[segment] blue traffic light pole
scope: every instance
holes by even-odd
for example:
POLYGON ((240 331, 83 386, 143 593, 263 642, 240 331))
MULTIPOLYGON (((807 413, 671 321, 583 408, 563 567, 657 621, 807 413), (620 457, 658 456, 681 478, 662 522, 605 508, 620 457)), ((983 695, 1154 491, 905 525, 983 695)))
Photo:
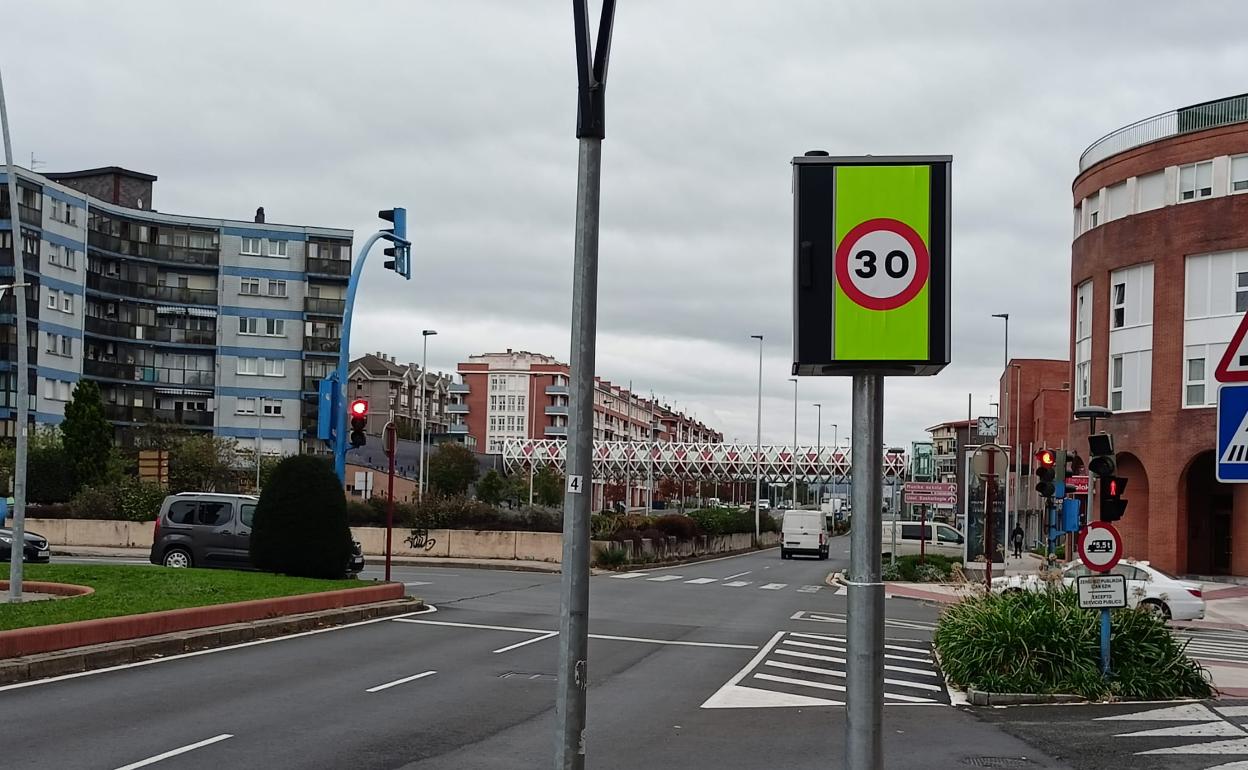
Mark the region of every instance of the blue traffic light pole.
MULTIPOLYGON (((334 403, 328 405, 333 411, 332 423, 333 431, 331 438, 333 450, 335 471, 341 482, 345 483, 345 456, 347 445, 347 411, 346 387, 348 379, 349 345, 354 304, 360 276, 370 250, 378 240, 385 239, 395 243, 396 249, 404 251, 401 261, 407 269, 406 278, 410 279, 410 242, 406 238, 406 210, 395 208, 395 212, 403 212, 395 217, 400 220, 396 225, 397 234, 390 230, 379 231, 370 236, 361 249, 350 276, 344 310, 338 365, 336 370, 329 379, 333 381, 334 403)), ((328 407, 323 400, 319 403, 321 409, 328 407)))

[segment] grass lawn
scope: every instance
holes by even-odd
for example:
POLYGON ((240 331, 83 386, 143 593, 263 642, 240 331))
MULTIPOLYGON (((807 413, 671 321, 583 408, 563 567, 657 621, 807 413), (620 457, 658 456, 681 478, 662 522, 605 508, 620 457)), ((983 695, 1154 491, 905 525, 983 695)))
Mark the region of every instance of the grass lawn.
POLYGON ((374 585, 372 581, 350 580, 326 580, 290 577, 265 573, 201 569, 177 569, 154 566, 128 565, 89 565, 27 564, 24 571, 25 580, 68 583, 92 587, 96 591, 93 595, 17 604, 0 604, 0 630, 4 630, 243 601, 374 585))

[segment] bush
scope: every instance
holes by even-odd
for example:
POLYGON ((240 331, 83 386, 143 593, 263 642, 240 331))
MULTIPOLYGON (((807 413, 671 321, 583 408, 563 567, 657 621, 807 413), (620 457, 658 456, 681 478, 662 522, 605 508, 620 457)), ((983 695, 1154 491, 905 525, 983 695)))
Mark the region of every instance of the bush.
MULTIPOLYGON (((689 511, 689 516, 705 534, 713 536, 718 535, 754 533, 754 516, 753 509, 739 510, 728 508, 705 508, 689 511)), ((780 528, 779 522, 766 512, 759 512, 759 532, 778 532, 780 528)))
POLYGON ((666 535, 675 537, 681 541, 688 541, 700 535, 701 531, 696 521, 691 517, 674 514, 669 514, 654 518, 653 527, 666 535))
POLYGON ((618 527, 619 517, 612 516, 598 513, 599 514, 591 514, 591 538, 595 540, 609 540, 618 527))
POLYGON ((933 638, 944 672, 954 684, 994 692, 1047 694, 1074 693, 1093 700, 1109 697, 1155 700, 1213 697, 1207 671, 1186 655, 1185 646, 1176 640, 1162 621, 1144 609, 1113 610, 1111 652, 1114 676, 1106 680, 1100 673, 1098 612, 1079 609, 1076 591, 1064 588, 1034 592, 1021 592, 970 597, 943 611, 933 638))
POLYGON ((634 546, 634 553, 639 553, 642 546, 643 535, 640 531, 630 528, 621 528, 616 531, 612 538, 612 542, 632 542, 634 546))
POLYGON ((667 534, 661 530, 654 528, 650 528, 641 531, 642 538, 651 540, 652 547, 657 549, 666 547, 667 543, 667 534))
POLYGON ((113 519, 118 509, 114 488, 108 487, 85 487, 77 494, 69 505, 70 512, 73 518, 86 519, 113 519))
POLYGON ((129 478, 112 487, 116 508, 116 518, 132 521, 155 521, 167 492, 160 485, 133 478, 129 478))
POLYGON ((67 503, 73 498, 75 490, 74 472, 68 456, 62 447, 41 442, 31 442, 27 456, 27 500, 34 503, 67 503))
POLYGON ((481 501, 493 506, 498 506, 503 499, 504 485, 503 479, 496 470, 491 469, 478 481, 476 489, 477 498, 481 501))
POLYGON ((619 568, 627 563, 627 555, 624 549, 619 547, 608 547, 603 549, 598 550, 595 560, 595 565, 600 568, 609 569, 619 568))
POLYGON ((256 509, 250 542, 251 563, 261 570, 303 577, 340 578, 344 575, 352 550, 351 534, 348 526, 345 493, 331 465, 324 459, 308 455, 285 457, 275 468, 269 483, 262 492, 256 509))
POLYGON ((72 500, 70 503, 61 503, 41 505, 28 505, 25 514, 27 518, 42 519, 66 519, 75 517, 72 500))
POLYGON ((960 564, 959 560, 945 556, 933 554, 927 554, 925 563, 920 563, 918 555, 908 555, 896 557, 893 573, 896 577, 883 578, 887 580, 897 580, 909 582, 941 582, 950 578, 954 566, 960 564))

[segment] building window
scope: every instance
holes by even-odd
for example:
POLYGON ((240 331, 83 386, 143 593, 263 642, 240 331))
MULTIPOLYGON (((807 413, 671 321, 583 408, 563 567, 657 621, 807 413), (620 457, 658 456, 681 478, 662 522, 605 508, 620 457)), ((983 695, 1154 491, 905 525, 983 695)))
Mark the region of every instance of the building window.
POLYGON ((268 256, 274 257, 287 258, 287 241, 283 240, 270 240, 268 243, 268 256))
POLYGON ((236 414, 243 415, 255 415, 256 411, 256 398, 240 398, 236 398, 236 414))
POLYGON ((250 256, 259 256, 261 253, 261 238, 243 237, 241 240, 240 254, 250 256))
POLYGON ((263 414, 266 416, 282 416, 282 400, 263 399, 263 414))
POLYGON ((271 377, 283 377, 285 374, 285 359, 264 359, 264 376, 271 377))
POLYGON ((59 339, 60 355, 68 357, 68 356, 72 356, 72 338, 65 335, 59 335, 59 339))
POLYGON ((49 264, 71 269, 75 268, 75 251, 67 247, 54 244, 49 244, 49 264))
POLYGON ((239 328, 238 333, 241 335, 257 335, 259 319, 252 317, 239 317, 239 328))
POLYGON ((1100 209, 1099 199, 1100 200, 1099 192, 1087 198, 1084 205, 1088 218, 1088 229, 1096 227, 1099 223, 1100 209))
POLYGON ((1114 411, 1118 411, 1122 409, 1123 401, 1123 356, 1117 355, 1111 357, 1110 387, 1110 409, 1114 411))
POLYGON ((1126 181, 1107 187, 1107 196, 1108 202, 1106 216, 1106 221, 1120 219, 1133 213, 1126 181))
POLYGON ((1088 406, 1090 397, 1090 375, 1091 361, 1085 361, 1077 364, 1076 369, 1076 395, 1077 405, 1081 407, 1088 406))
POLYGON ((247 358, 241 357, 237 359, 237 367, 236 372, 240 375, 257 375, 259 371, 259 358, 247 358))
POLYGON ((1236 157, 1231 159, 1230 173, 1230 191, 1233 193, 1244 192, 1248 192, 1248 155, 1236 157))
POLYGON ((59 292, 56 290, 49 289, 47 296, 47 308, 57 310, 59 297, 59 292))
POLYGON ((266 319, 266 336, 284 337, 285 335, 283 319, 271 319, 266 319))
POLYGON ((1179 173, 1179 201, 1185 201, 1208 197, 1212 195, 1212 160, 1198 163, 1181 166, 1179 173))
POLYGON ((1205 377, 1205 358, 1187 358, 1185 372, 1185 406, 1205 406, 1206 401, 1205 394, 1206 390, 1205 377))
POLYGON ((260 280, 257 278, 242 278, 240 284, 240 294, 258 296, 260 293, 260 280))
POLYGON ((285 280, 272 279, 268 279, 267 282, 266 292, 269 297, 287 297, 287 284, 285 280))
POLYGON ((1116 329, 1122 328, 1125 324, 1125 305, 1126 283, 1113 283, 1111 302, 1112 313, 1111 320, 1111 328, 1116 329))
POLYGON ((73 313, 73 295, 67 292, 63 292, 61 298, 61 311, 65 313, 73 313))
POLYGON ((1238 272, 1236 278, 1236 313, 1242 313, 1248 310, 1248 272, 1238 272))

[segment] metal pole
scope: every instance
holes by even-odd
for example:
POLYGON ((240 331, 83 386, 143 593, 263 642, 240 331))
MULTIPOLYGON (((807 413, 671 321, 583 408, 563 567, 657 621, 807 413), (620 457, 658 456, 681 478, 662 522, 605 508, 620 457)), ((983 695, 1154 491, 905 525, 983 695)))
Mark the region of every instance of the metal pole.
POLYGON ((256 490, 258 495, 260 490, 261 473, 262 434, 263 398, 259 396, 255 400, 257 407, 256 411, 257 417, 256 458, 255 464, 256 482, 256 490))
POLYGON ((756 469, 754 508, 755 528, 755 543, 757 544, 760 534, 760 503, 762 468, 761 437, 762 374, 763 366, 763 334, 750 336, 759 340, 758 395, 757 400, 756 447, 755 463, 756 469))
POLYGON ((418 495, 418 501, 423 501, 423 494, 425 486, 426 440, 426 422, 428 411, 428 407, 425 388, 427 380, 427 349, 428 337, 437 333, 435 330, 422 330, 422 357, 420 381, 420 431, 418 495))
POLYGON ((1011 426, 1015 439, 1014 444, 1015 452, 1012 463, 1014 469, 1013 498, 1013 511, 1014 525, 1018 527, 1021 485, 1021 470, 1023 466, 1024 459, 1021 454, 1021 434, 1019 422, 1021 415, 1021 366, 1016 365, 1012 368, 1016 371, 1015 388, 1015 408, 1011 413, 1011 426))
POLYGON ((1108 677, 1110 673, 1110 609, 1102 609, 1100 620, 1100 644, 1102 664, 1102 675, 1108 677))
POLYGON ((649 438, 647 492, 647 514, 653 511, 654 477, 654 454, 656 435, 656 429, 654 415, 654 394, 652 390, 650 397, 649 408, 649 426, 648 430, 649 438))
POLYGON ((863 449, 853 453, 852 461, 854 524, 851 530, 851 555, 847 598, 848 602, 846 688, 846 767, 855 770, 881 770, 883 765, 881 728, 883 696, 884 591, 880 578, 880 553, 882 456, 878 449, 883 445, 883 376, 876 374, 855 374, 852 380, 852 446, 863 449))
POLYGON ((818 482, 818 488, 814 496, 816 498, 813 503, 822 505, 822 473, 821 438, 821 404, 816 403, 817 415, 816 426, 817 424, 817 438, 816 467, 818 482))
POLYGON ((349 346, 354 303, 359 283, 359 278, 370 250, 376 242, 387 235, 382 232, 376 232, 368 238, 359 252, 350 276, 344 310, 338 365, 334 375, 340 406, 333 418, 335 422, 334 449, 334 458, 335 470, 341 482, 345 483, 345 456, 347 445, 347 403, 346 394, 348 383, 349 346))
MULTIPOLYGON (((29 333, 26 307, 27 289, 24 271, 17 178, 11 143, 10 131, 2 79, 0 79, 0 125, 2 129, 6 163, 6 180, 9 197, 9 213, 14 269, 14 294, 16 313, 16 406, 15 459, 13 493, 14 498, 11 553, 22 554, 24 541, 29 406, 28 357, 29 333)), ((23 557, 10 558, 10 601, 15 602, 22 601, 23 557)))
POLYGON ((389 582, 391 578, 392 544, 392 537, 394 510, 394 491, 396 446, 395 435, 397 431, 392 423, 387 425, 383 431, 384 435, 383 439, 388 457, 388 487, 386 519, 385 581, 389 582))
POLYGON ((793 453, 791 465, 792 473, 792 505, 797 508, 798 502, 798 480, 797 476, 798 464, 797 458, 798 448, 798 381, 795 377, 791 379, 794 386, 794 420, 793 443, 793 453))

